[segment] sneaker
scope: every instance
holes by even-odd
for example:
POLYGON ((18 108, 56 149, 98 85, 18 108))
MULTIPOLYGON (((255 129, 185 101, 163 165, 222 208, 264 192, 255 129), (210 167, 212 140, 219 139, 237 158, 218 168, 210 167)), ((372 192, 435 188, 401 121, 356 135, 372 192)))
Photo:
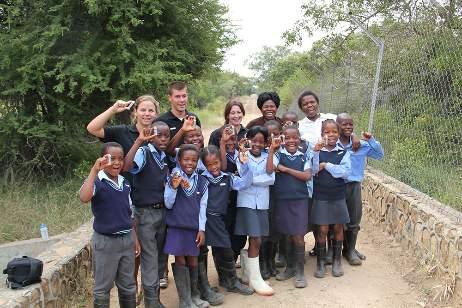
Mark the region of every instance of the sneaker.
POLYGON ((163 277, 161 278, 160 278, 159 282, 160 288, 164 289, 168 287, 168 277, 163 277))

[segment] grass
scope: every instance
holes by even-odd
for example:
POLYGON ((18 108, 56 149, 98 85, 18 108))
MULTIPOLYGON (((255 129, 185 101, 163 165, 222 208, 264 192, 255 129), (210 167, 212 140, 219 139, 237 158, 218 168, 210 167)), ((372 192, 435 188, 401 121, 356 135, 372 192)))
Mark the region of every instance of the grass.
POLYGON ((224 98, 218 98, 211 103, 209 103, 204 109, 196 109, 192 110, 199 118, 201 122, 203 127, 210 129, 214 129, 220 127, 224 122, 223 111, 224 113, 224 108, 227 102, 224 98))
POLYGON ((22 240, 40 237, 39 225, 45 222, 48 226, 48 231, 50 236, 75 230, 81 224, 88 221, 92 216, 90 207, 81 203, 78 197, 78 191, 83 181, 74 176, 71 178, 56 182, 26 182, 19 184, 0 188, 0 236, 0 243, 22 240))

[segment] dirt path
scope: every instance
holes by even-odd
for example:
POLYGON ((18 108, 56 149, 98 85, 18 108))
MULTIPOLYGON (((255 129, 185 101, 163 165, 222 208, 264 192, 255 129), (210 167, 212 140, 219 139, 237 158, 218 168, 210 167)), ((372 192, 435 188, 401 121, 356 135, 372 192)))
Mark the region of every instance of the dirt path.
MULTIPOLYGON (((386 308, 393 307, 425 307, 422 291, 417 286, 412 286, 403 278, 409 270, 399 259, 406 258, 401 252, 400 248, 393 245, 387 237, 364 222, 361 231, 358 245, 358 249, 368 257, 362 266, 352 267, 343 261, 345 276, 338 278, 333 278, 329 273, 325 279, 317 279, 313 277, 316 261, 316 257, 306 257, 305 274, 308 281, 307 289, 295 289, 292 280, 281 282, 271 279, 270 284, 274 287, 276 294, 270 298, 256 295, 248 296, 242 296, 231 293, 225 293, 225 303, 220 307, 382 307, 386 308)), ((166 307, 178 307, 178 298, 172 274, 170 270, 169 277, 170 286, 166 289, 161 291, 161 300, 166 307)), ((247 97, 242 99, 246 112, 245 123, 261 114, 256 106, 256 97, 247 97)), ((209 279, 212 286, 217 286, 217 275, 210 258, 209 263, 209 279)), ((307 249, 312 249, 314 241, 311 234, 306 236, 307 249)), ((117 298, 115 294, 110 306, 117 307, 117 298)))

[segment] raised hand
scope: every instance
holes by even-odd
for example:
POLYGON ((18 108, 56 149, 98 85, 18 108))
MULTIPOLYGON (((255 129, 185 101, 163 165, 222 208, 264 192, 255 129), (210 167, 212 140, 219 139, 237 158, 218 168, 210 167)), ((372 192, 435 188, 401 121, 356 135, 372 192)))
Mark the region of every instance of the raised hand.
POLYGON ((360 133, 362 134, 362 139, 368 141, 373 135, 369 132, 364 132, 360 133))
POLYGON ((182 177, 181 183, 180 183, 183 188, 185 189, 189 189, 190 187, 189 181, 186 178, 182 177))
POLYGON ((102 157, 97 159, 93 167, 94 168, 98 171, 100 171, 111 165, 112 163, 110 154, 106 154, 102 157))
POLYGON ((181 129, 185 132, 187 132, 194 131, 196 128, 196 118, 193 116, 186 116, 186 118, 184 120, 183 125, 181 129))
POLYGON ((319 139, 317 143, 315 145, 313 149, 315 152, 319 152, 325 145, 325 141, 323 139, 319 139))
POLYGON ((231 126, 227 126, 223 129, 222 136, 222 141, 225 142, 229 141, 235 134, 234 132, 234 128, 231 126))
POLYGON ((142 129, 140 133, 138 138, 139 138, 143 141, 148 141, 155 137, 157 134, 157 127, 153 127, 151 128, 146 128, 142 129))
POLYGON ((172 188, 177 189, 182 182, 183 181, 183 177, 178 173, 174 173, 172 176, 171 183, 172 188))
POLYGON ((120 113, 127 110, 131 110, 130 109, 132 105, 132 101, 127 102, 122 100, 117 100, 112 107, 113 114, 114 113, 120 113))
POLYGON ((246 138, 242 138, 238 143, 239 152, 245 152, 249 150, 250 150, 251 146, 251 141, 246 138))
POLYGON ((239 155, 238 153, 240 163, 243 164, 247 163, 249 158, 247 152, 239 151, 239 155))

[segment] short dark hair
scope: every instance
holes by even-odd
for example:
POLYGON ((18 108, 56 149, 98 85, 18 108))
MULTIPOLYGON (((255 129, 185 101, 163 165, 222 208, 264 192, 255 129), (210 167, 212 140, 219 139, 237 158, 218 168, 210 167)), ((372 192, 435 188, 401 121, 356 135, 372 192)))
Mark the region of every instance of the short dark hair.
POLYGON ((186 88, 187 88, 187 84, 185 82, 181 81, 172 81, 168 86, 168 94, 171 95, 174 89, 175 90, 182 90, 186 88))
POLYGON ((125 156, 124 150, 121 144, 120 144, 116 142, 105 142, 107 143, 103 143, 103 145, 101 147, 101 156, 105 156, 103 155, 107 154, 108 149, 112 147, 120 148, 124 154, 125 156))
POLYGON ((340 127, 339 125, 335 120, 331 119, 327 119, 322 122, 321 131, 321 135, 326 125, 330 124, 334 124, 337 128, 337 129, 340 133, 340 127))
POLYGON ((281 123, 279 121, 273 120, 269 120, 264 123, 264 127, 268 129, 268 127, 273 126, 274 126, 280 130, 281 132, 282 128, 281 123))
POLYGON ((289 126, 285 126, 283 129, 283 133, 285 133, 287 130, 294 129, 297 131, 298 135, 299 136, 300 136, 300 132, 297 126, 293 125, 287 125, 289 126))
POLYGON ((313 96, 318 104, 319 106, 319 99, 317 95, 313 92, 310 90, 305 90, 307 91, 302 92, 299 97, 298 100, 298 105, 301 110, 302 106, 302 101, 303 97, 308 96, 313 96))
POLYGON ((184 144, 180 146, 178 153, 178 157, 179 159, 182 158, 183 154, 188 151, 194 151, 199 157, 199 150, 194 145, 190 144, 184 144))
POLYGON ((238 106, 243 114, 244 117, 245 115, 245 110, 243 104, 238 100, 234 98, 233 97, 226 105, 224 111, 225 124, 228 124, 229 122, 229 115, 233 106, 238 106))
POLYGON ((268 132, 267 128, 260 126, 254 126, 248 130, 246 134, 246 138, 250 138, 249 139, 253 138, 259 133, 261 133, 264 137, 265 140, 267 140, 268 136, 268 132))
POLYGON ((279 95, 275 92, 264 92, 260 94, 257 99, 257 105, 260 110, 261 110, 263 105, 266 101, 271 100, 275 103, 277 109, 280 105, 280 99, 279 95))
POLYGON ((215 155, 216 156, 220 159, 220 152, 218 148, 214 145, 210 145, 204 148, 203 148, 200 154, 200 157, 203 163, 205 164, 205 160, 207 156, 211 155, 215 155))

